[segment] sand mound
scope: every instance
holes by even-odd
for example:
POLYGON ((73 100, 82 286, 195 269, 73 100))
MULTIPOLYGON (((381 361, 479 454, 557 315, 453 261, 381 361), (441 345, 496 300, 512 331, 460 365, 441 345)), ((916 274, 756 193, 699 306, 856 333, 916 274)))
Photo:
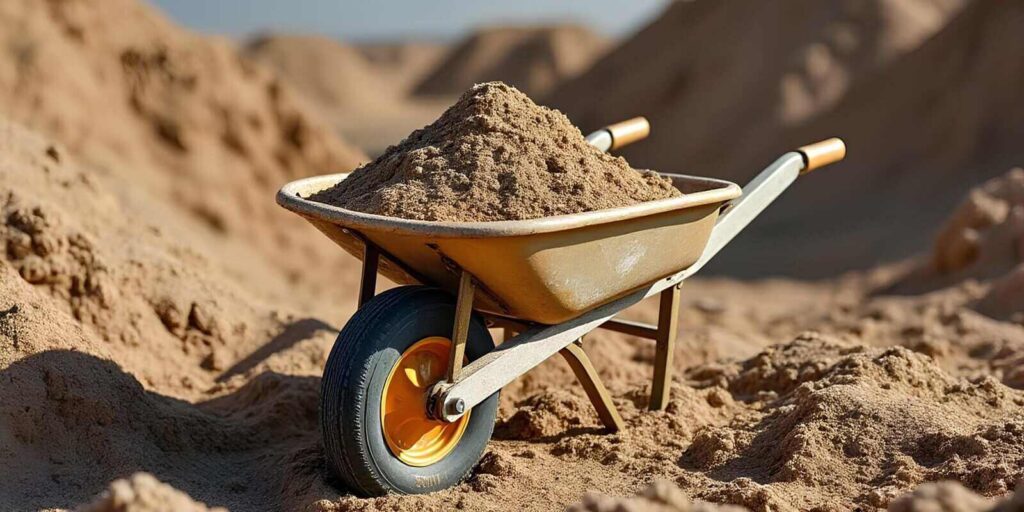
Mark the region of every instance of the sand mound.
POLYGON ((585 495, 582 502, 568 508, 572 512, 741 512, 747 509, 726 505, 718 505, 701 502, 693 502, 677 487, 666 481, 657 481, 645 489, 642 494, 634 498, 617 498, 605 496, 597 493, 589 493, 585 495))
MULTIPOLYGON (((590 70, 561 87, 544 101, 566 113, 578 126, 595 127, 636 115, 649 116, 653 129, 650 139, 625 150, 624 155, 637 165, 667 171, 713 176, 744 182, 787 150, 834 135, 848 137, 849 163, 809 178, 767 211, 757 225, 717 258, 713 268, 748 277, 778 274, 824 277, 852 267, 866 268, 882 258, 913 254, 925 241, 926 229, 942 217, 923 218, 949 206, 947 193, 959 194, 971 178, 961 178, 958 187, 936 189, 934 163, 954 164, 948 153, 987 132, 987 120, 1009 119, 980 105, 1007 105, 1013 82, 1000 63, 1021 52, 1010 49, 1015 7, 1002 2, 989 21, 972 18, 958 22, 970 30, 958 29, 927 56, 915 57, 913 68, 900 58, 937 33, 964 1, 892 0, 820 2, 808 0, 797 2, 673 2, 659 19, 594 65, 590 70), (883 228, 895 219, 915 224, 917 236, 890 237, 883 228), (913 174, 913 190, 895 182, 897 172, 913 174), (963 50, 980 46, 1000 57, 993 60, 963 50), (960 111, 981 114, 977 122, 961 123, 960 111), (818 117, 835 109, 838 113, 822 121, 818 117)), ((970 158, 954 162, 958 173, 974 162, 970 158)), ((999 134, 1011 140, 1012 129, 999 134)))
POLYGON ((316 36, 275 34, 259 36, 247 43, 243 52, 248 56, 269 66, 295 87, 296 91, 311 99, 318 104, 330 105, 339 109, 349 109, 358 108, 359 104, 366 101, 380 101, 388 96, 382 94, 382 90, 389 90, 391 84, 379 79, 359 51, 327 37, 316 36))
POLYGON ((428 72, 435 68, 448 50, 447 45, 441 43, 428 41, 401 41, 399 42, 383 42, 361 43, 355 45, 355 49, 362 55, 382 80, 396 87, 403 92, 410 92, 411 88, 428 72))
POLYGON ((933 252, 933 264, 936 271, 945 274, 956 273, 960 279, 967 277, 988 278, 1004 274, 1024 260, 1024 169, 1015 169, 1000 177, 995 178, 970 191, 964 201, 953 212, 939 231, 933 252))
MULTIPOLYGON (((249 465, 243 469, 231 469, 240 459, 276 458, 315 441, 317 380, 304 376, 318 371, 334 333, 331 328, 266 306, 258 284, 243 290, 222 275, 205 239, 194 234, 195 226, 188 216, 127 206, 63 148, 5 122, 0 124, 0 378, 0 439, 4 440, 0 456, 0 510, 70 507, 96 494, 114 479, 143 468, 204 501, 244 506, 252 497, 285 480, 283 464, 249 465), (224 498, 213 489, 237 489, 224 498)), ((146 190, 130 189, 145 204, 146 190)))
MULTIPOLYGON (((837 335, 807 335, 740 361, 718 361, 679 371, 665 412, 648 412, 651 343, 601 333, 586 343, 629 427, 621 433, 607 435, 561 360, 550 361, 504 392, 500 424, 487 456, 467 483, 434 495, 361 500, 345 494, 326 472, 317 431, 318 373, 334 332, 320 322, 280 313, 218 276, 201 240, 177 236, 190 225, 176 216, 126 215, 125 205, 60 147, 8 125, 0 139, 0 214, 4 261, 0 266, 0 381, 0 438, 6 441, 0 455, 0 509, 69 508, 102 492, 111 481, 144 470, 199 501, 236 510, 262 508, 333 511, 384 508, 399 510, 485 509, 512 503, 521 508, 547 510, 580 500, 589 489, 623 497, 635 494, 657 477, 681 486, 681 494, 663 486, 624 506, 660 505, 710 510, 697 500, 738 504, 755 510, 880 507, 925 481, 953 479, 989 497, 1005 493, 1024 475, 1024 394, 1007 387, 1024 343, 1024 330, 965 310, 968 293, 866 301, 836 307, 826 285, 691 283, 682 317, 686 329, 677 359, 684 364, 716 358, 781 338, 786 331, 819 321, 837 335), (866 348, 861 343, 884 346, 902 343, 935 354, 935 359, 906 349, 866 348), (778 297, 768 308, 763 297, 778 297)), ((598 510, 620 505, 615 499, 590 496, 585 506, 598 510)), ((148 496, 148 484, 135 483, 135 494, 148 496)))
MULTIPOLYGON (((225 278, 218 265, 201 252, 211 247, 199 236, 182 241, 195 226, 170 214, 125 205, 87 170, 83 170, 64 149, 6 122, 0 123, 0 245, 5 248, 1 258, 11 274, 47 293, 58 310, 71 315, 111 346, 125 350, 118 361, 152 385, 188 395, 197 387, 211 384, 213 376, 199 365, 217 349, 232 354, 251 348, 266 331, 278 324, 261 302, 264 298, 257 284, 243 291, 225 278), (153 353, 167 357, 155 362, 153 353)), ((135 190, 139 199, 146 200, 145 190, 135 190)), ((239 264, 240 269, 255 270, 259 268, 239 264)))
POLYGON ((997 319, 1024 320, 1024 264, 1024 170, 1014 169, 1001 176, 990 180, 970 190, 941 226, 929 256, 891 286, 891 290, 901 293, 917 293, 945 288, 966 281, 977 284, 970 294, 976 310, 997 319))
POLYGON ((608 40, 581 26, 566 25, 546 27, 497 27, 481 29, 453 48, 443 60, 413 90, 413 94, 429 96, 460 94, 474 84, 489 81, 503 81, 518 88, 534 98, 544 95, 560 82, 585 70, 608 46, 608 40))
POLYGON ((921 481, 955 479, 990 496, 1008 492, 1024 473, 1016 463, 1024 454, 1024 396, 986 378, 974 383, 948 376, 927 357, 899 348, 881 350, 823 345, 815 338, 804 338, 765 353, 744 364, 728 381, 731 385, 751 374, 784 372, 794 377, 778 391, 773 386, 743 398, 761 403, 757 413, 722 427, 710 427, 700 432, 683 455, 682 465, 727 483, 709 482, 710 488, 698 494, 705 499, 740 504, 756 510, 790 506, 800 509, 825 508, 885 507, 889 501, 921 481))
POLYGON ((91 503, 77 509, 80 512, 227 512, 226 509, 218 507, 210 508, 193 500, 187 495, 161 482, 148 473, 138 473, 127 479, 122 479, 111 483, 110 488, 91 503))
MULTIPOLYGON (((813 257, 814 265, 824 273, 831 269, 869 266, 881 259, 907 256, 918 251, 967 188, 1019 164, 1024 155, 1019 142, 1024 136, 1024 110, 1017 98, 1018 85, 1024 80, 1024 70, 1004 65, 1024 50, 1024 4, 984 0, 968 4, 945 28, 914 51, 857 84, 832 111, 782 135, 787 147, 828 134, 842 135, 851 147, 848 161, 815 177, 815 184, 794 188, 790 199, 771 209, 764 222, 778 227, 789 225, 793 236, 781 239, 782 243, 829 244, 833 250, 813 257), (894 238, 882 226, 898 220, 902 235, 894 238)), ((764 243, 765 236, 744 237, 737 251, 764 243)), ((764 255, 768 259, 786 257, 768 250, 764 255)), ((758 150, 766 162, 770 150, 758 150)))
POLYGON ((425 62, 405 63, 402 59, 415 59, 420 57, 417 52, 407 55, 391 55, 389 60, 375 52, 376 62, 368 60, 358 49, 326 37, 292 35, 271 35, 258 37, 247 45, 246 54, 277 71, 284 81, 293 86, 298 93, 347 140, 373 155, 378 155, 411 131, 422 127, 437 117, 449 103, 449 98, 425 99, 408 97, 409 73, 422 73, 422 67, 429 62, 429 55, 424 57, 425 62))
POLYGON ((730 178, 747 177, 757 169, 722 167, 723 160, 739 147, 769 136, 780 128, 804 120, 836 103, 857 79, 912 48, 940 28, 944 20, 960 1, 886 0, 828 2, 802 1, 783 4, 759 2, 679 2, 671 4, 659 18, 592 66, 588 71, 558 88, 547 101, 582 126, 599 126, 640 114, 650 117, 654 130, 649 140, 626 153, 654 168, 686 170, 730 178))
POLYGON ((267 199, 285 181, 309 174, 351 169, 364 157, 343 143, 293 99, 291 91, 266 70, 240 57, 228 41, 194 35, 174 26, 149 7, 131 0, 113 0, 100 4, 83 0, 48 2, 17 0, 0 5, 0 38, 10 58, 0 59, 0 111, 8 118, 34 128, 66 145, 70 151, 96 166, 102 174, 133 183, 157 197, 186 210, 205 223, 209 232, 223 233, 258 248, 278 266, 298 276, 300 271, 325 260, 328 243, 318 243, 317 234, 267 199))
POLYGON ((988 281, 988 290, 977 300, 976 309, 996 318, 1024 320, 1024 259, 1024 169, 1015 169, 1002 176, 994 178, 971 190, 942 226, 935 242, 930 266, 923 268, 921 274, 908 278, 908 284, 939 286, 954 281, 973 279, 988 281))
MULTIPOLYGON (((1019 489, 1012 497, 1002 500, 985 498, 974 493, 955 482, 925 483, 912 492, 893 501, 886 509, 890 512, 1006 512, 1019 511, 1024 504, 1024 489, 1019 489)), ((612 512, 684 512, 713 511, 745 511, 750 509, 740 507, 716 505, 703 502, 692 503, 681 489, 668 482, 658 481, 651 485, 640 495, 634 498, 618 498, 595 494, 588 494, 581 503, 570 507, 571 511, 612 512)))
POLYGON ((484 221, 525 219, 582 212, 627 205, 680 195, 668 180, 650 172, 642 173, 631 169, 624 159, 607 155, 587 145, 581 133, 559 112, 535 105, 524 93, 499 82, 476 85, 466 93, 434 123, 413 133, 405 140, 334 187, 315 194, 311 199, 354 210, 402 218, 441 221, 484 221))

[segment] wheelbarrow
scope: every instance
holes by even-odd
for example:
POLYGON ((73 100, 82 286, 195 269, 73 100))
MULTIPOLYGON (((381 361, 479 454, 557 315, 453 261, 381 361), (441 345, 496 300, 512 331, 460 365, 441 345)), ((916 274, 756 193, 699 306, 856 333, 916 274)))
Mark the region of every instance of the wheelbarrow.
MULTIPOLYGON (((620 208, 526 220, 483 222, 436 222, 392 218, 344 209, 305 199, 345 179, 347 174, 324 175, 290 182, 277 193, 278 204, 300 215, 362 263, 357 310, 339 334, 324 369, 321 389, 320 422, 327 465, 350 490, 363 496, 433 492, 457 484, 471 472, 492 436, 501 388, 557 353, 568 362, 606 428, 615 432, 625 425, 583 348, 582 337, 598 327, 655 341, 656 349, 649 409, 663 410, 669 399, 681 282, 698 271, 802 174, 844 158, 846 148, 840 139, 831 139, 784 154, 742 189, 729 181, 664 173, 684 195, 620 208), (615 318, 620 312, 653 295, 661 295, 658 321, 651 325, 615 318), (378 272, 401 286, 376 294, 378 272), (488 328, 503 328, 503 342, 496 347, 488 328)), ((645 119, 637 118, 604 128, 586 137, 589 143, 604 152, 646 137, 650 129, 645 119)))

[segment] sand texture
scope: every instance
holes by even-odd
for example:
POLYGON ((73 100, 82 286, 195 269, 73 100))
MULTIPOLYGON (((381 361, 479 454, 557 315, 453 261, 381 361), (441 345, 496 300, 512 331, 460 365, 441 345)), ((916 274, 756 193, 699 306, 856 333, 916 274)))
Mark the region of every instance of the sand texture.
POLYGON ((413 88, 413 94, 421 96, 446 96, 460 94, 478 82, 502 81, 518 88, 533 97, 541 97, 561 82, 582 72, 609 47, 609 41, 586 27, 575 25, 557 25, 530 27, 492 27, 480 29, 452 48, 440 63, 413 88))
POLYGON ((275 70, 283 82, 292 86, 298 95, 346 140, 375 156, 414 130, 422 127, 437 117, 449 104, 453 97, 425 98, 412 97, 409 93, 410 84, 434 65, 444 48, 428 46, 421 48, 414 44, 377 47, 362 49, 326 37, 289 34, 265 34, 252 39, 244 47, 245 55, 275 70))
POLYGON ((300 104, 291 89, 270 71, 239 56, 233 44, 225 39, 200 36, 177 27, 148 5, 133 0, 69 1, 11 0, 0 4, 0 40, 9 51, 0 62, 0 109, 5 117, 45 133, 95 169, 93 174, 130 184, 126 196, 140 190, 171 207, 188 212, 208 235, 247 246, 248 259, 262 259, 271 263, 265 273, 282 273, 301 279, 300 269, 340 258, 329 242, 317 240, 315 231, 268 199, 284 182, 311 174, 352 169, 367 158, 339 138, 308 108, 300 104))
MULTIPOLYGON (((655 414, 646 410, 653 348, 649 342, 603 332, 588 337, 587 346, 629 427, 623 433, 607 435, 564 362, 553 359, 505 388, 495 438, 468 482, 435 495, 364 500, 347 495, 326 472, 315 422, 320 370, 336 332, 328 325, 290 313, 288 306, 218 277, 209 262, 149 223, 125 221, 121 203, 74 161, 45 139, 9 125, 3 135, 4 262, 0 269, 0 377, 0 438, 4 439, 0 509, 68 508, 92 501, 115 481, 143 468, 200 502, 236 510, 446 510, 451 508, 548 510, 581 501, 596 511, 616 500, 585 493, 632 496, 658 478, 682 489, 677 494, 664 484, 634 501, 694 510, 715 510, 705 503, 731 504, 757 510, 884 508, 925 481, 953 480, 986 497, 1005 496, 1024 476, 1023 327, 976 313, 974 298, 985 293, 988 283, 969 280, 917 295, 888 296, 877 292, 902 277, 885 273, 822 283, 703 281, 690 282, 681 314, 683 334, 675 359, 681 363, 667 410, 655 414)), ((116 483, 109 492, 141 507, 151 495, 173 504, 180 496, 137 476, 132 484, 116 483)), ((631 315, 649 322, 656 308, 646 303, 631 315)))
POLYGON ((365 42, 357 44, 355 48, 378 74, 384 80, 403 91, 407 92, 427 73, 434 69, 450 48, 444 43, 432 41, 414 40, 365 42))
MULTIPOLYGON (((736 116, 773 125, 777 109, 795 124, 778 137, 822 137, 827 126, 849 126, 851 164, 805 176, 773 207, 786 215, 758 220, 721 254, 755 268, 758 280, 700 275, 683 286, 671 397, 665 411, 648 411, 654 343, 599 329, 583 343, 628 427, 616 434, 606 432, 569 367, 556 357, 504 387, 493 440, 466 481, 435 495, 355 498, 327 471, 318 425, 320 374, 338 331, 354 310, 359 265, 304 222, 273 204, 273 192, 290 178, 354 168, 364 158, 316 116, 324 110, 299 85, 248 59, 223 39, 185 32, 147 6, 127 0, 14 0, 0 5, 0 116, 0 511, 395 511, 790 511, 1007 512, 1024 510, 1024 193, 1019 84, 1021 2, 887 2, 774 3, 692 2, 677 4, 608 59, 669 26, 688 41, 715 32, 714 45, 664 46, 645 54, 665 71, 664 95, 636 93, 627 103, 670 115, 681 105, 697 120, 736 101, 736 116), (794 110, 768 87, 730 88, 747 82, 731 68, 756 60, 763 78, 824 76, 787 65, 808 40, 861 49, 834 54, 843 91, 821 95, 810 110, 794 110), (872 267, 886 253, 852 230, 845 245, 827 228, 843 218, 916 257, 872 267), (787 267, 828 276, 812 282, 759 273, 782 247, 787 267), (837 275, 833 264, 852 253, 870 269, 837 275), (721 99, 681 100, 699 91, 717 91, 721 99), (784 18, 802 30, 777 31, 784 18), (705 69, 702 51, 718 57, 705 69)), ((631 202, 658 188, 617 158, 591 152, 566 118, 501 85, 486 85, 359 173, 366 204, 400 203, 420 218, 510 218, 594 206, 600 186, 631 202)), ((737 160, 779 149, 738 129, 711 126, 702 150, 689 145, 692 132, 674 131, 676 161, 698 167, 716 161, 715 140, 727 133, 737 160)), ((628 319, 653 322, 658 300, 625 311, 628 319)), ((608 120, 650 112, 628 109, 608 120)), ((821 49, 806 64, 819 71, 821 49)))
POLYGON ((193 500, 186 495, 146 473, 138 473, 128 478, 112 482, 109 489, 89 504, 78 508, 76 512, 226 512, 226 509, 218 507, 210 508, 193 500))
POLYGON ((603 153, 589 146, 578 129, 561 113, 537 105, 520 91, 497 81, 473 86, 434 123, 409 135, 406 139, 335 186, 310 197, 314 200, 353 210, 387 216, 434 221, 490 221, 527 219, 625 206, 680 195, 670 181, 651 172, 639 172, 629 167, 624 159, 603 153))
POLYGON ((1019 123, 1010 122, 1019 106, 1011 92, 1021 81, 1019 68, 1008 69, 1002 64, 1020 54, 1024 24, 1017 1, 854 0, 777 2, 700 0, 671 3, 662 16, 592 66, 541 101, 565 112, 578 126, 593 127, 637 115, 649 116, 653 129, 649 140, 625 149, 623 155, 636 165, 666 171, 717 177, 744 183, 786 151, 833 136, 844 137, 850 149, 846 162, 811 176, 766 213, 762 222, 774 228, 737 240, 737 249, 722 253, 711 269, 752 278, 764 274, 819 278, 854 269, 866 269, 887 259, 910 256, 929 241, 930 230, 968 187, 1016 163, 985 164, 996 150, 1003 156, 1019 147, 1019 123), (907 231, 902 237, 889 237, 885 226, 897 219, 907 231), (903 215, 912 202, 915 216, 903 215), (747 255, 758 253, 756 265, 747 255))

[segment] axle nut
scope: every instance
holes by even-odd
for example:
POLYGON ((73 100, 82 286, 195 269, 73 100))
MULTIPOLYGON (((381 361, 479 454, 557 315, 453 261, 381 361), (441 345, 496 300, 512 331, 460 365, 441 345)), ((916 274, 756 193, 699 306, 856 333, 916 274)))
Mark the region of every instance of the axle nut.
POLYGON ((465 402, 463 399, 459 398, 449 404, 451 409, 450 414, 463 414, 466 408, 465 406, 465 402))

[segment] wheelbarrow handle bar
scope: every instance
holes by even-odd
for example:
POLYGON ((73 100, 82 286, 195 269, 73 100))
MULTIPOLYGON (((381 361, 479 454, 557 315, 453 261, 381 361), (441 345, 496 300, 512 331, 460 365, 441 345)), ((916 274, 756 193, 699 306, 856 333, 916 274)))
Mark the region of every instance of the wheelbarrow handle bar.
POLYGON ((603 152, 618 149, 647 137, 650 133, 650 125, 647 119, 643 117, 636 117, 607 126, 590 134, 586 138, 588 143, 603 152))
MULTIPOLYGON (((468 410, 569 344, 611 319, 623 310, 680 283, 698 271, 798 178, 817 162, 821 165, 839 160, 842 156, 836 157, 836 142, 826 141, 832 148, 822 154, 832 155, 822 160, 820 156, 805 154, 803 150, 786 153, 747 184, 743 189, 743 195, 725 206, 717 221, 702 255, 693 265, 673 275, 661 279, 612 302, 606 304, 564 323, 530 328, 464 367, 457 382, 436 388, 444 410, 450 410, 447 403, 462 399, 468 410)), ((446 415, 445 420, 453 421, 461 415, 446 415)))

